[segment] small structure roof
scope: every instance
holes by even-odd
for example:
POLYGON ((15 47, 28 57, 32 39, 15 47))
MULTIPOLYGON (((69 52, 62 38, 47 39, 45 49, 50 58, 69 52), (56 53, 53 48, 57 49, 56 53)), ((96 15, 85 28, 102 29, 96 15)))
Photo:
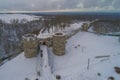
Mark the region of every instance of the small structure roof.
POLYGON ((48 38, 53 36, 53 33, 41 33, 36 37, 42 39, 48 38))

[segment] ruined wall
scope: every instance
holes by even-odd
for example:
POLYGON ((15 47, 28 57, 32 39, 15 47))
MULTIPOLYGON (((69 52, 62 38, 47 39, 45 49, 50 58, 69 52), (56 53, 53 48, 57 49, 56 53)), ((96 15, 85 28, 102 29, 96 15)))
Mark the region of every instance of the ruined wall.
POLYGON ((82 28, 83 31, 88 31, 89 27, 88 23, 83 23, 82 28))
POLYGON ((24 36, 23 37, 23 42, 24 54, 26 58, 28 58, 35 57, 37 53, 38 49, 38 44, 39 46, 38 41, 38 40, 35 34, 28 34, 24 36))
POLYGON ((65 47, 66 41, 66 35, 65 37, 64 33, 55 33, 57 34, 53 35, 53 50, 54 54, 58 55, 59 56, 64 55, 66 50, 65 49, 66 45, 65 47))
POLYGON ((49 34, 42 34, 38 36, 39 42, 39 44, 49 46, 47 47, 52 47, 52 38, 53 36, 49 34))

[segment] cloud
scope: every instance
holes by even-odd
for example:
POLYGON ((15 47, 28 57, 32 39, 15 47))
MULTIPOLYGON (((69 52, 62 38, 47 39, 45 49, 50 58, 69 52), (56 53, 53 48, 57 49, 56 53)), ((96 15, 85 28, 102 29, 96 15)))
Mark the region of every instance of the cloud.
POLYGON ((112 3, 112 4, 116 9, 120 8, 120 0, 114 0, 112 3))
POLYGON ((120 0, 0 0, 0 10, 32 10, 36 11, 37 9, 37 11, 50 10, 59 10, 64 9, 62 10, 67 9, 81 9, 83 10, 84 9, 93 11, 91 10, 120 10, 120 4, 119 6, 120 0))
POLYGON ((79 3, 75 6, 78 8, 84 8, 84 4, 83 3, 79 3))

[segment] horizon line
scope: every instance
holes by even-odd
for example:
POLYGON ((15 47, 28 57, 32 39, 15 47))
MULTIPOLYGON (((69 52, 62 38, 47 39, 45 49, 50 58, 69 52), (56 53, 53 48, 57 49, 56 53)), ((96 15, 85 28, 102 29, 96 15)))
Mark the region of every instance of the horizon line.
POLYGON ((47 12, 120 12, 120 11, 116 11, 116 10, 111 11, 97 10, 87 10, 73 9, 67 9, 63 10, 46 10, 40 11, 34 10, 36 11, 32 10, 34 11, 26 10, 21 11, 23 10, 1 10, 0 13, 30 13, 37 12, 35 13, 40 12, 42 13, 47 12))

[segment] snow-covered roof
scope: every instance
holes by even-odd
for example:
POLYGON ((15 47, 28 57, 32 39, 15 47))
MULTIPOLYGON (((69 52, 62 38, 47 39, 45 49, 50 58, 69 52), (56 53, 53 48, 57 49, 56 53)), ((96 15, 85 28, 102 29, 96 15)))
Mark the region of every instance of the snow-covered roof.
POLYGON ((40 39, 45 39, 53 36, 53 33, 41 33, 36 37, 40 39))

